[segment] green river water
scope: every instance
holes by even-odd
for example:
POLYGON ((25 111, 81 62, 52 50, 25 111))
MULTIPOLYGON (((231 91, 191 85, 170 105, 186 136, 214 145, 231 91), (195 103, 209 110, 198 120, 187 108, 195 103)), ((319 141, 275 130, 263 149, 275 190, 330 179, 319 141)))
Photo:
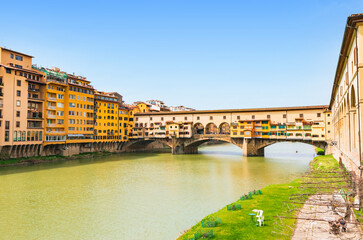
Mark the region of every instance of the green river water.
POLYGON ((241 194, 270 184, 288 182, 301 176, 308 168, 308 164, 314 156, 314 150, 312 146, 301 144, 284 143, 266 148, 266 157, 243 157, 239 148, 228 144, 201 147, 199 155, 172 155, 168 153, 156 154, 123 154, 102 159, 76 160, 23 167, 0 168, 0 239, 108 239, 125 239, 129 240, 148 239, 168 240, 177 238, 182 231, 189 228, 207 215, 238 199, 241 194))

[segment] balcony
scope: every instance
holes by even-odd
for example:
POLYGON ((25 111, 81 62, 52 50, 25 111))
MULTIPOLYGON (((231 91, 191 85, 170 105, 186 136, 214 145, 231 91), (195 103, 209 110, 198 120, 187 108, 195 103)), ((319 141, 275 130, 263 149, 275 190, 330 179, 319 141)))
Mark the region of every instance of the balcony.
POLYGON ((51 109, 55 110, 56 108, 56 106, 47 106, 48 109, 51 109))
POLYGON ((46 133, 55 134, 65 134, 65 131, 46 131, 46 133))
POLYGON ((48 125, 47 123, 48 127, 56 127, 56 124, 54 123, 48 123, 48 125))
POLYGON ((29 100, 33 101, 31 100, 36 101, 44 101, 44 99, 40 98, 37 96, 28 96, 28 100, 29 100))
POLYGON ((55 120, 56 116, 57 115, 49 115, 48 113, 47 118, 54 118, 55 120))
POLYGON ((57 99, 52 97, 48 97, 48 99, 46 100, 51 101, 57 101, 57 99))
POLYGON ((36 124, 28 124, 27 128, 30 129, 42 129, 44 128, 40 125, 36 124))
POLYGON ((39 92, 40 92, 40 89, 38 88, 33 88, 29 87, 28 90, 28 91, 39 92))
POLYGON ((0 97, 3 97, 3 92, 0 92, 0 97))
POLYGON ((31 113, 28 113, 27 118, 30 119, 42 119, 42 112, 35 112, 31 113))

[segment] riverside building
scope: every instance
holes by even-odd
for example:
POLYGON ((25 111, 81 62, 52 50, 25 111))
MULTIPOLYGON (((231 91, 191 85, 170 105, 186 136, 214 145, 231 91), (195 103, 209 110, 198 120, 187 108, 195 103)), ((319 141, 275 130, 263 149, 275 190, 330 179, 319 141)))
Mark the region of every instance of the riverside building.
MULTIPOLYGON (((103 151, 115 151, 119 149, 117 143, 128 141, 132 135, 132 131, 134 119, 132 110, 123 103, 121 95, 115 92, 111 93, 97 92, 85 77, 65 72, 55 67, 51 69, 37 66, 32 64, 32 56, 5 48, 0 48, 0 158, 19 157, 59 154, 63 155, 71 155, 84 152, 103 151)), ((137 110, 146 111, 146 105, 140 104, 137 110)))
POLYGON ((32 68, 32 56, 5 48, 0 47, 0 147, 1 153, 4 149, 4 155, 7 156, 9 151, 14 152, 14 156, 24 155, 27 156, 29 151, 36 152, 41 151, 44 134, 44 105, 45 83, 45 77, 43 73, 32 68))
POLYGON ((362 111, 361 107, 363 90, 362 86, 363 70, 363 14, 355 14, 348 17, 345 29, 342 43, 340 51, 338 55, 338 62, 334 79, 334 83, 331 96, 330 107, 332 111, 332 129, 333 133, 332 137, 333 143, 332 151, 335 158, 344 163, 345 167, 349 170, 355 171, 360 176, 362 176, 362 152, 363 146, 362 137, 362 111))
POLYGON ((129 127, 130 121, 134 119, 129 115, 131 111, 126 107, 123 106, 122 100, 122 96, 117 93, 113 93, 95 92, 95 130, 94 132, 95 136, 94 138, 96 142, 104 141, 109 142, 124 142, 128 140, 131 125, 129 127))

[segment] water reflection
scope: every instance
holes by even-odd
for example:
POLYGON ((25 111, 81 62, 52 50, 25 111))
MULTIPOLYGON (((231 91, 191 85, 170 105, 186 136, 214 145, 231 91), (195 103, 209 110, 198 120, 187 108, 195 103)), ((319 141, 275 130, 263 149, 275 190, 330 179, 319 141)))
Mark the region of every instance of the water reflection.
POLYGON ((308 169, 308 163, 315 152, 312 147, 292 145, 270 147, 266 151, 267 158, 259 157, 242 157, 242 150, 232 144, 201 147, 199 155, 141 154, 129 154, 114 156, 104 159, 99 159, 61 162, 35 166, 0 169, 1 190, 0 195, 0 232, 3 239, 175 239, 179 233, 194 224, 206 215, 221 208, 226 204, 237 199, 241 194, 255 188, 260 188, 268 184, 286 182, 298 177, 308 169), (270 157, 269 150, 272 154, 285 152, 281 158, 270 157), (300 149, 301 156, 296 156, 296 146, 300 149), (289 151, 293 152, 291 157, 286 157, 289 151))

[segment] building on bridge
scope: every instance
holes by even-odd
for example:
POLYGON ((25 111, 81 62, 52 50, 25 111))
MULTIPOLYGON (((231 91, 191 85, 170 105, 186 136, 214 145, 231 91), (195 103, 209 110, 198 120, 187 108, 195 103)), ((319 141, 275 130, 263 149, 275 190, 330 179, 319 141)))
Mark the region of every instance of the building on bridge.
POLYGON ((333 132, 332 136, 334 144, 332 150, 334 157, 343 163, 347 169, 355 171, 358 175, 362 176, 361 168, 362 164, 362 150, 363 146, 362 135, 362 112, 361 107, 363 90, 362 86, 363 72, 363 14, 356 14, 348 17, 340 51, 338 55, 338 60, 331 97, 330 106, 329 106, 332 111, 332 116, 333 132))
MULTIPOLYGON (((174 141, 175 144, 186 146, 186 148, 193 146, 194 148, 185 152, 195 153, 197 145, 191 143, 195 140, 201 143, 206 141, 215 139, 230 142, 243 148, 243 141, 247 139, 259 139, 267 141, 260 141, 259 146, 254 152, 244 150, 245 155, 253 155, 262 154, 261 147, 272 143, 284 141, 298 141, 312 144, 321 143, 325 146, 330 140, 331 128, 330 130, 331 118, 331 113, 328 109, 328 106, 307 106, 304 107, 268 108, 248 109, 218 110, 171 112, 161 112, 135 113, 135 126, 133 132, 133 139, 145 140, 149 141, 157 139, 160 140, 179 139, 179 141, 174 141), (189 143, 184 144, 187 140, 189 143)), ((252 143, 248 145, 253 149, 252 143)))

